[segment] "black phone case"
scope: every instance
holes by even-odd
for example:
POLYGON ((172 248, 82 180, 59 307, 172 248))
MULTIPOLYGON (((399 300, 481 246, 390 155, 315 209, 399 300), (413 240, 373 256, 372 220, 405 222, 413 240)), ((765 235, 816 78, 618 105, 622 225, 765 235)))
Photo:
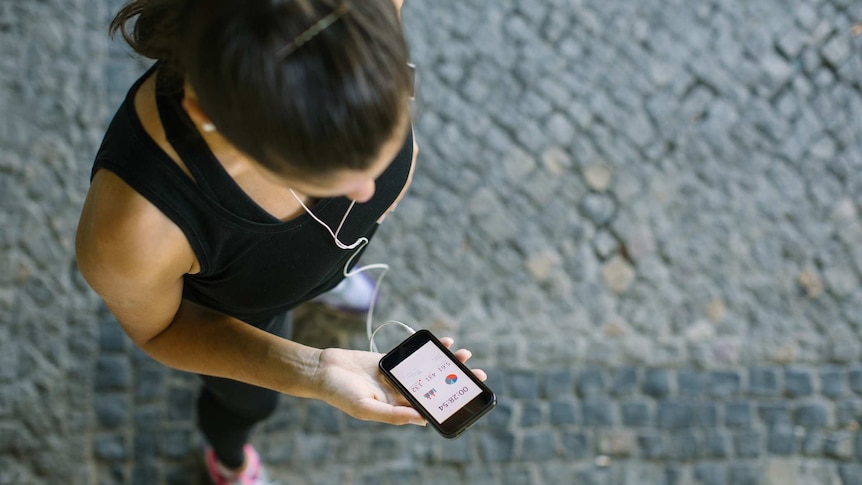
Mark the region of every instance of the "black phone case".
POLYGON ((456 438, 496 406, 496 397, 493 391, 475 377, 468 367, 462 363, 428 330, 419 330, 380 359, 379 368, 388 381, 400 392, 440 435, 448 439, 456 438), (443 423, 438 423, 424 406, 391 374, 390 370, 429 341, 434 342, 437 347, 481 389, 482 393, 443 423), (471 406, 473 402, 481 399, 483 404, 471 406), (455 426, 445 424, 451 421, 461 424, 455 426))

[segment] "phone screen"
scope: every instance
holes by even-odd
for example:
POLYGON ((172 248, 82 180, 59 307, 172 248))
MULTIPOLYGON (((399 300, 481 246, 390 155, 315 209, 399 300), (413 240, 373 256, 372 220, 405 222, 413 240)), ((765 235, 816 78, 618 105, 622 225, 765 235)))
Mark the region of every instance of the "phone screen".
POLYGON ((444 422, 474 398, 482 393, 482 389, 477 385, 445 354, 430 340, 390 370, 392 374, 431 415, 439 424, 444 422))

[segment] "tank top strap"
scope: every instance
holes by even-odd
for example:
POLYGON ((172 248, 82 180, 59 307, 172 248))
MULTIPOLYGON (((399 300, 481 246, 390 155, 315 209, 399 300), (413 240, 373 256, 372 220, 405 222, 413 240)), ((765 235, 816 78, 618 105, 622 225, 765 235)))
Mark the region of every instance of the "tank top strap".
POLYGON ((156 100, 160 118, 168 141, 188 168, 200 189, 207 195, 229 210, 247 219, 264 223, 278 222, 273 217, 260 207, 243 192, 218 161, 182 106, 183 88, 182 81, 171 78, 167 79, 157 74, 156 100))

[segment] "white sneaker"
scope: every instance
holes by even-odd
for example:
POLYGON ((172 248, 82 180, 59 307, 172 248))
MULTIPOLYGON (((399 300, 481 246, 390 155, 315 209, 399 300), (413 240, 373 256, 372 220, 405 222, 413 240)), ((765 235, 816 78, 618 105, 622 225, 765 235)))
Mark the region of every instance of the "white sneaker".
POLYGON ((321 304, 336 311, 359 315, 368 312, 371 306, 375 283, 370 276, 363 272, 344 279, 333 289, 314 298, 310 301, 321 304))

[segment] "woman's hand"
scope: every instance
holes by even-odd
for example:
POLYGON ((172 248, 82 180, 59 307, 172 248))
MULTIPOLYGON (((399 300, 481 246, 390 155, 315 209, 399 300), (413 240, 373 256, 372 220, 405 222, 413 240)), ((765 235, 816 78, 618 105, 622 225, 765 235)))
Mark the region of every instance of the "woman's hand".
MULTIPOLYGON (((410 424, 425 425, 425 420, 408 402, 402 395, 387 382, 377 367, 382 354, 340 349, 325 349, 320 353, 318 370, 315 375, 316 397, 358 419, 398 425, 410 424)), ((467 349, 460 349, 453 354, 462 362, 466 362, 472 355, 467 349)), ((477 369, 472 372, 483 382, 487 377, 485 372, 477 369)), ((441 342, 449 349, 455 342, 450 338, 442 338, 441 342)))

